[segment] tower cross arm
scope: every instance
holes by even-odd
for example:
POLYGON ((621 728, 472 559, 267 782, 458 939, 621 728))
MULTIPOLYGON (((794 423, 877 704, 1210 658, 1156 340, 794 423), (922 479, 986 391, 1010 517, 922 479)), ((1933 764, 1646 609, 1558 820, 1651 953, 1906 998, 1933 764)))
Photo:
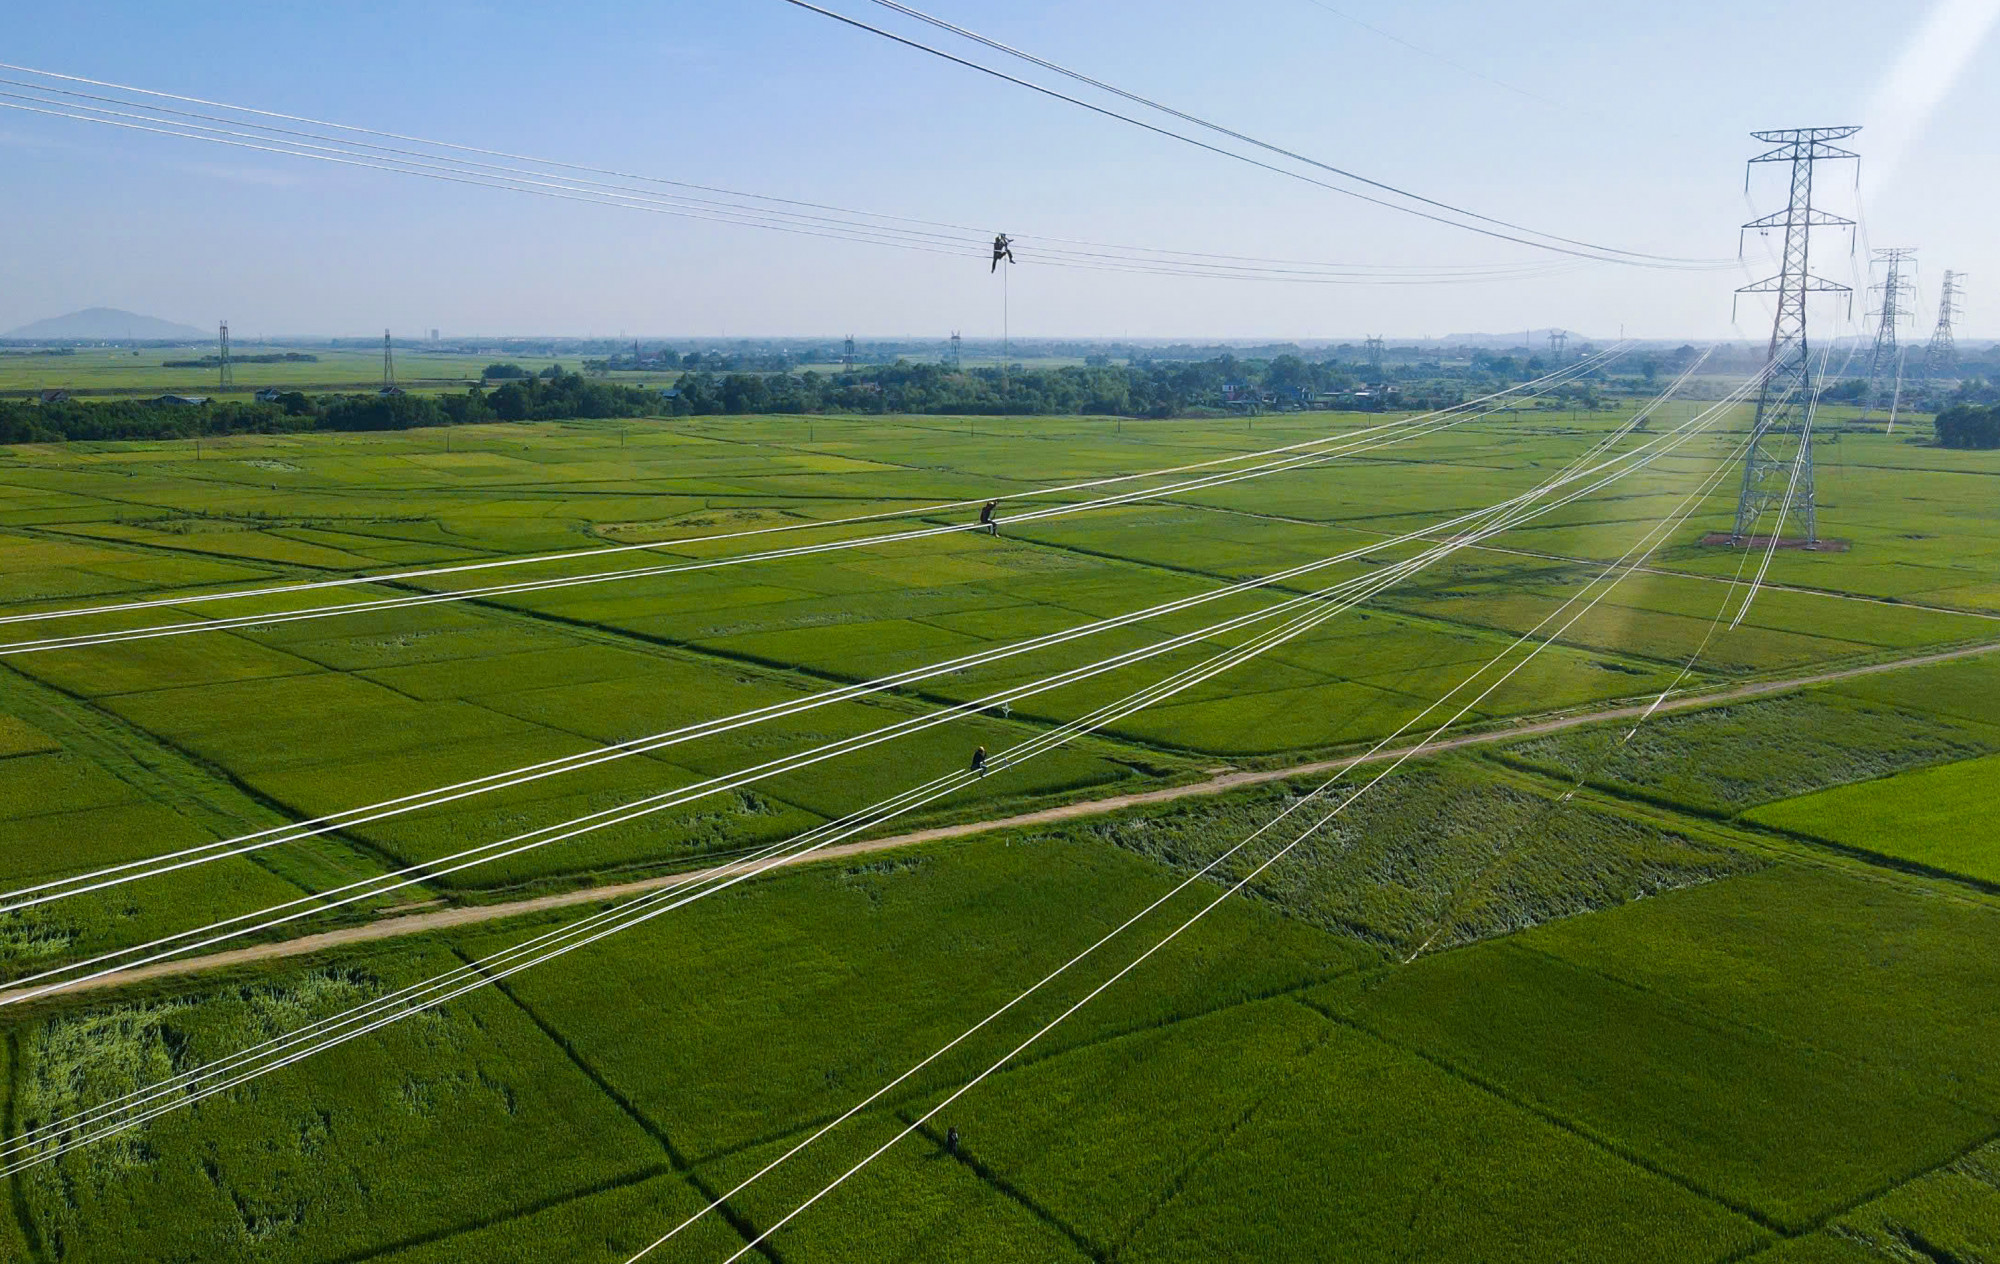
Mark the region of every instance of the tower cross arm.
POLYGON ((1855 221, 1813 208, 1796 218, 1791 209, 1774 213, 1741 225, 1745 229, 1764 229, 1802 224, 1813 226, 1852 227, 1855 221))
POLYGON ((1846 139, 1858 133, 1862 128, 1857 124, 1831 127, 1775 130, 1752 132, 1752 139, 1774 144, 1785 143, 1818 142, 1846 139))
MULTIPOLYGON (((1794 283, 1798 291, 1810 292, 1852 293, 1852 287, 1814 275, 1808 275, 1794 283)), ((1774 293, 1783 292, 1792 286, 1782 277, 1772 277, 1738 288, 1735 292, 1739 294, 1774 293)))

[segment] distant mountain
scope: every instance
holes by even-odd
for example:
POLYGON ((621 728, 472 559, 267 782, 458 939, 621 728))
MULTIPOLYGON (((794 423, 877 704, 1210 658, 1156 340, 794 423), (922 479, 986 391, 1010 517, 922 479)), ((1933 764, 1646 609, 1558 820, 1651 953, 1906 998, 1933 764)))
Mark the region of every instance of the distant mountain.
POLYGON ((173 322, 120 310, 98 307, 40 320, 0 335, 8 339, 54 341, 202 341, 213 337, 212 332, 173 322))

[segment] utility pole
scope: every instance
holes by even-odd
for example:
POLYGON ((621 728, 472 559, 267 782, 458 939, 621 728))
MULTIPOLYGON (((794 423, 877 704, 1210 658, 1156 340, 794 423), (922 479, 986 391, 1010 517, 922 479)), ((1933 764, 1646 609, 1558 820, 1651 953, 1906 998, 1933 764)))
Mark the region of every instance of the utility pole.
POLYGON ((1960 286, 1965 274, 1947 270, 1943 277, 1941 298, 1937 325, 1926 351, 1924 370, 1926 378, 1936 380, 1952 377, 1957 371, 1953 322, 1962 312, 1960 306, 1960 286))
POLYGON ((225 391, 233 388, 233 368, 230 357, 229 329, 226 320, 219 324, 219 372, 218 391, 225 391))
POLYGON ((1801 513, 1808 547, 1818 542, 1810 426, 1814 403, 1807 324, 1807 295, 1817 292, 1852 293, 1852 288, 1814 276, 1810 270, 1811 229, 1822 226, 1852 227, 1852 221, 1817 210, 1812 206, 1814 166, 1818 161, 1859 158, 1856 154, 1831 144, 1857 134, 1859 126, 1756 132, 1752 138, 1774 147, 1750 160, 1750 164, 1789 163, 1790 191, 1787 209, 1743 225, 1744 230, 1784 230, 1781 274, 1739 289, 1738 294, 1776 293, 1777 308, 1742 479, 1732 541, 1746 544, 1765 509, 1790 499, 1801 513))
POLYGON ((1870 314, 1877 318, 1877 329, 1859 421, 1864 423, 1881 398, 1886 378, 1900 377, 1902 358, 1898 343, 1898 334, 1901 323, 1915 315, 1902 301, 1914 285, 1907 273, 1914 270, 1915 250, 1910 248, 1886 248, 1873 250, 1874 261, 1883 265, 1885 272, 1883 283, 1871 287, 1871 293, 1881 294, 1880 307, 1870 314))
POLYGON ((385 329, 383 341, 383 388, 385 392, 393 388, 395 383, 391 335, 389 330, 385 329))

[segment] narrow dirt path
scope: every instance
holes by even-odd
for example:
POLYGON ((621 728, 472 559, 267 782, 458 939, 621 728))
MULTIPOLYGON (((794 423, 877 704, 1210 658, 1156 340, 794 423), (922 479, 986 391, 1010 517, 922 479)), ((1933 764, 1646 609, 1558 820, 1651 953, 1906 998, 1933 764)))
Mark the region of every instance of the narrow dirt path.
MULTIPOLYGON (((1387 762, 1420 749, 1416 744, 1271 770, 1227 772, 1201 782, 1068 804, 1017 815, 835 845, 772 862, 742 861, 629 882, 603 885, 510 902, 387 916, 371 923, 123 971, 63 989, 69 992, 114 988, 154 979, 185 976, 245 964, 306 955, 331 949, 621 899, 716 878, 739 876, 760 863, 771 869, 823 862, 1009 828, 1045 825, 1305 776, 1327 775, 1363 762, 1387 762)), ((1658 712, 1676 712, 2000 651, 2000 641, 1669 699, 1658 712)), ((1630 705, 1564 715, 1434 742, 1420 748, 1430 754, 1504 742, 1643 715, 1646 705, 1630 705)), ((0 991, 0 1005, 20 997, 19 991, 0 991)))

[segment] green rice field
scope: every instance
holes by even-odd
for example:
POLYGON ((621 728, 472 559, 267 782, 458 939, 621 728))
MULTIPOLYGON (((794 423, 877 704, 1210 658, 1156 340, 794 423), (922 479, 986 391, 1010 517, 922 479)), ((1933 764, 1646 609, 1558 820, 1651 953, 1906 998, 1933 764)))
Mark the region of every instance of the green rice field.
POLYGON ((0 894, 7 906, 62 878, 182 852, 204 862, 0 912, 0 980, 24 980, 236 917, 232 957, 35 999, 0 993, 0 1141, 39 1163, 8 1172, 0 1260, 619 1264, 672 1231, 648 1260, 1453 1261, 1976 1262, 2000 1257, 2000 830, 1990 809, 2000 758, 2000 457, 1850 427, 1820 445, 1820 520, 1845 551, 1780 550, 1738 626, 1745 554, 1700 543, 1731 522, 1731 477, 1614 588, 1597 581, 1735 447, 1743 416, 1600 492, 1437 561, 1316 627, 1146 707, 1121 700, 1239 647, 1272 621, 1215 627, 1413 557, 1452 520, 1540 485, 1624 417, 1495 416, 1316 466, 1084 510, 1082 501, 1154 482, 1028 494, 1377 427, 1381 415, 1298 413, 1224 419, 719 417, 0 448, 0 894), (90 1144, 63 1148, 64 1120, 452 972, 481 986, 90 1144), (733 884, 515 974, 494 960, 535 936, 571 933, 639 885, 836 829, 858 848, 733 884), (348 811, 567 760, 588 765, 401 810, 348 811), (890 818, 843 824, 893 794, 963 773, 979 747, 985 772, 890 818), (1010 493, 999 514, 1068 507, 990 534, 962 530, 985 498, 1010 493), (1102 709, 1118 714, 1032 758, 1008 755, 1102 709), (1087 633, 1090 624, 1177 601, 1182 608, 1087 633), (1244 583, 1333 557, 1312 575, 1244 583), (334 815, 311 837, 270 833, 334 815))

